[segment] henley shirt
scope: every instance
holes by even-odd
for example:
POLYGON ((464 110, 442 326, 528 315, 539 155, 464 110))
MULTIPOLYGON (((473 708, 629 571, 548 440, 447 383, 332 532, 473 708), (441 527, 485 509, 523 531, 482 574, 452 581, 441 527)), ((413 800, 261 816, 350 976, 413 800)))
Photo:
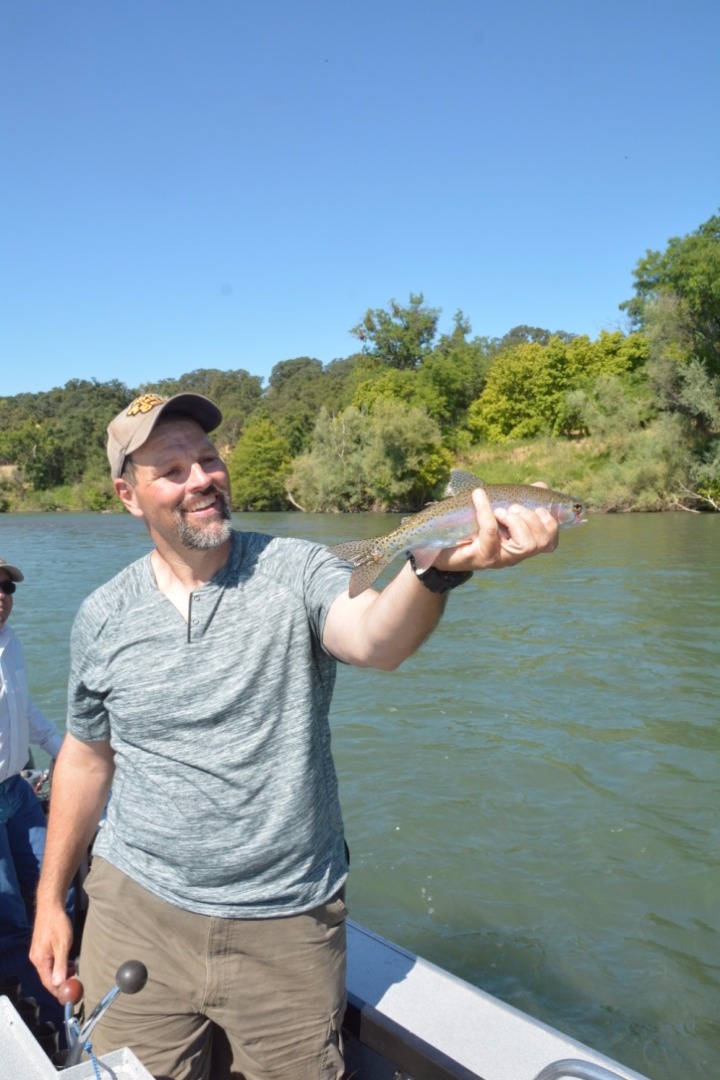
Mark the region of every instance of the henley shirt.
POLYGON ((94 851, 161 898, 186 910, 223 917, 254 918, 298 914, 328 900, 341 886, 347 873, 342 820, 330 743, 329 713, 337 663, 322 647, 323 625, 332 602, 347 588, 350 569, 325 548, 307 541, 233 532, 230 557, 219 574, 191 594, 187 623, 156 584, 149 555, 135 562, 85 599, 73 625, 67 730, 82 741, 110 740, 115 754, 115 771, 106 820, 98 835, 94 851))

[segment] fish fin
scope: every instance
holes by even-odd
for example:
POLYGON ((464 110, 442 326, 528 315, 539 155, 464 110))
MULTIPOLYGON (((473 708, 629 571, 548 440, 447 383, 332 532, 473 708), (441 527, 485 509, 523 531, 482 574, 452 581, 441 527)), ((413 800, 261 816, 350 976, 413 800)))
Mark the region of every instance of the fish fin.
POLYGON ((451 470, 449 481, 445 489, 445 496, 446 498, 479 488, 485 487, 485 483, 472 473, 462 470, 451 470))
POLYGON ((328 551, 332 554, 354 566, 359 564, 372 550, 375 543, 374 539, 364 539, 362 540, 355 540, 341 543, 328 547, 328 551))
POLYGON ((393 553, 388 555, 379 550, 374 539, 367 539, 338 544, 328 548, 330 552, 354 567, 349 584, 349 595, 351 599, 357 596, 371 586, 394 557, 393 553))
POLYGON ((352 573, 349 584, 349 595, 352 600, 374 584, 377 579, 390 562, 392 557, 384 556, 374 561, 368 561, 357 567, 352 573))

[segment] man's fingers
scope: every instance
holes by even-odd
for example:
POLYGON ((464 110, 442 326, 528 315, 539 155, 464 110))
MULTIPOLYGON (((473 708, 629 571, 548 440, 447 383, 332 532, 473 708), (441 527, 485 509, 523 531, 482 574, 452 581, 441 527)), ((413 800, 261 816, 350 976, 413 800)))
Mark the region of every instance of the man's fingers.
POLYGON ((47 990, 54 994, 67 977, 67 968, 68 956, 72 938, 72 930, 69 918, 63 910, 58 916, 58 923, 51 922, 37 926, 30 952, 30 958, 37 970, 40 980, 47 990))

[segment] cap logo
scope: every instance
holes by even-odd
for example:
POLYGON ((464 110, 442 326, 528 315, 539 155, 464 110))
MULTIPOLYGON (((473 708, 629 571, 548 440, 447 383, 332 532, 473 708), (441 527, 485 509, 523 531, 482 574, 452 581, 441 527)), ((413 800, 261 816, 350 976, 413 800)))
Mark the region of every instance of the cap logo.
POLYGON ((154 394, 146 394, 136 398, 127 409, 127 416, 131 417, 140 414, 146 414, 159 405, 164 404, 166 399, 160 397, 154 394))

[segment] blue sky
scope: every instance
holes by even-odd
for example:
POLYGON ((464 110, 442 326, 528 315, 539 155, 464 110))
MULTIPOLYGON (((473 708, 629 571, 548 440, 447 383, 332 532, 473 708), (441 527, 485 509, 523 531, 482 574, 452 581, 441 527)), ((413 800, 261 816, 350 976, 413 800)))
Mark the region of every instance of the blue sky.
POLYGON ((124 381, 129 387, 202 368, 243 369, 266 378, 275 362, 308 354, 326 363, 357 351, 350 329, 366 311, 422 291, 428 304, 442 309, 440 330, 451 329, 454 311, 462 309, 478 335, 499 336, 520 322, 591 335, 625 325, 617 304, 632 295, 632 269, 642 254, 694 229, 720 208, 720 4, 715 0, 363 0, 64 0, 5 0, 0 15, 0 216, 0 395, 47 390, 74 378, 124 381))

